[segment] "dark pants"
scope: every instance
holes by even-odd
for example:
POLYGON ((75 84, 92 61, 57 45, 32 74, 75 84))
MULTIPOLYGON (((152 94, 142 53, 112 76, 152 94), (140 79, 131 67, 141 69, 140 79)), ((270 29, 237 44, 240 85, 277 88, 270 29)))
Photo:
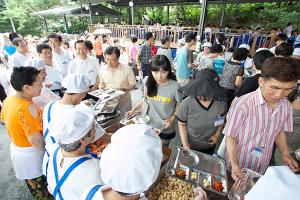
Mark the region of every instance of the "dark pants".
POLYGON ((102 55, 96 55, 97 60, 98 59, 100 65, 103 61, 104 63, 104 56, 102 55))
POLYGON ((49 192, 47 188, 47 180, 45 176, 41 176, 33 179, 26 179, 25 182, 32 196, 37 200, 50 200, 54 199, 52 195, 49 192))
MULTIPOLYGON (((1 83, 0 86, 0 101, 3 103, 4 100, 7 96, 3 87, 1 83)), ((0 112, 2 108, 1 109, 1 104, 0 107, 0 112)))
POLYGON ((143 73, 143 77, 148 76, 150 67, 150 64, 143 64, 142 62, 141 67, 141 69, 143 73))

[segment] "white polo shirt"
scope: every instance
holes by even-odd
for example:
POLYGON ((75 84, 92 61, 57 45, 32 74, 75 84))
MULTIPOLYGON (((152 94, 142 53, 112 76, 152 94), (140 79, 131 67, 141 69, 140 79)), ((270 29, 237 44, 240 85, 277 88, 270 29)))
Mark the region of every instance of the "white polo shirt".
POLYGON ((88 56, 86 60, 81 59, 78 57, 71 61, 69 65, 69 69, 68 74, 75 73, 77 73, 85 75, 90 78, 91 84, 91 85, 95 85, 98 74, 99 76, 100 66, 98 61, 96 58, 88 56))
POLYGON ((70 63, 71 59, 68 52, 62 49, 60 54, 57 54, 57 53, 53 51, 53 59, 52 57, 53 62, 53 66, 59 71, 60 71, 64 78, 68 73, 69 61, 70 63))
MULTIPOLYGON (((57 154, 57 159, 56 161, 59 180, 69 167, 75 162, 79 159, 83 157, 88 157, 93 158, 84 162, 80 165, 75 168, 68 177, 63 184, 60 189, 61 194, 64 199, 79 199, 85 190, 91 185, 98 184, 102 184, 103 182, 100 175, 100 169, 99 160, 95 159, 88 155, 77 157, 63 157, 60 149, 57 154), (63 158, 63 167, 59 166, 63 158)), ((48 185, 48 189, 51 194, 53 194, 56 184, 54 172, 53 161, 53 155, 56 148, 52 148, 50 154, 50 158, 48 166, 48 174, 47 179, 48 185)), ((59 199, 58 193, 55 199, 59 199)))
POLYGON ((63 79, 63 77, 60 71, 59 71, 54 67, 56 66, 50 67, 52 66, 45 65, 46 67, 46 71, 47 75, 45 81, 45 83, 50 84, 52 84, 50 88, 48 89, 53 90, 61 89, 61 83, 63 79))
POLYGON ((19 67, 29 65, 30 61, 31 60, 29 56, 26 56, 17 51, 13 54, 13 55, 8 58, 8 65, 11 70, 14 68, 12 67, 19 67))

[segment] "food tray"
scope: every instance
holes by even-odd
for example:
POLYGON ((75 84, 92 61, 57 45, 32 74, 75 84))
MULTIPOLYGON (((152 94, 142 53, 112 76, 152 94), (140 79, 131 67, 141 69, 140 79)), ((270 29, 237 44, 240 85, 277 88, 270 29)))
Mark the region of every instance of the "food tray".
POLYGON ((209 155, 199 152, 191 150, 186 150, 181 147, 173 147, 171 156, 166 169, 166 175, 185 181, 194 185, 202 187, 204 189, 217 193, 221 195, 226 196, 228 192, 227 188, 228 188, 227 176, 226 172, 225 161, 221 158, 209 155))
POLYGON ((120 96, 126 93, 123 91, 112 89, 99 89, 88 93, 90 95, 97 98, 102 101, 104 101, 112 99, 120 96))
POLYGON ((230 200, 240 200, 244 199, 244 196, 250 191, 257 181, 262 175, 249 169, 243 167, 242 172, 244 175, 244 179, 239 179, 241 180, 236 181, 229 192, 228 196, 230 200))
POLYGON ((162 120, 157 119, 144 114, 137 113, 137 114, 130 118, 126 119, 123 119, 119 122, 124 125, 137 124, 142 123, 146 124, 151 127, 160 131, 163 130, 164 125, 162 120))
POLYGON ((117 111, 117 113, 115 117, 113 118, 111 118, 103 122, 101 121, 99 121, 103 123, 100 123, 97 121, 100 125, 101 127, 105 129, 106 128, 112 125, 112 124, 119 123, 121 119, 120 115, 120 111, 117 111))

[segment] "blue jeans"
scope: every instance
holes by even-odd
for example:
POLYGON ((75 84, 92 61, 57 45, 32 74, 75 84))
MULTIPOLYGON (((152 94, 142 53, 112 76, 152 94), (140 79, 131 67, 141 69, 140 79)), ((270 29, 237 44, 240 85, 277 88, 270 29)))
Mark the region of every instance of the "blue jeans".
POLYGON ((143 64, 142 62, 141 67, 143 74, 143 79, 146 75, 147 77, 149 73, 150 64, 143 64))

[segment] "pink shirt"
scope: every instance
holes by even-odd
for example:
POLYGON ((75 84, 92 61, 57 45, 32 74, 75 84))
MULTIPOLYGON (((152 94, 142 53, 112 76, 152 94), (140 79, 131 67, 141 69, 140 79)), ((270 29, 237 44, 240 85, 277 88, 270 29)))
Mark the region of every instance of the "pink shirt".
MULTIPOLYGON (((278 134, 282 131, 289 132, 293 130, 293 111, 290 103, 286 98, 277 102, 274 109, 269 108, 262 96, 260 88, 255 91, 241 97, 235 102, 234 102, 229 111, 227 117, 227 122, 223 133, 228 136, 235 137, 237 141, 237 150, 240 168, 249 168, 259 173, 263 174, 268 166, 272 153, 273 145, 278 134), (255 148, 262 148, 262 154, 259 156, 252 150, 255 148)), ((225 159, 228 169, 231 169, 229 158, 226 151, 225 155, 225 159)))

